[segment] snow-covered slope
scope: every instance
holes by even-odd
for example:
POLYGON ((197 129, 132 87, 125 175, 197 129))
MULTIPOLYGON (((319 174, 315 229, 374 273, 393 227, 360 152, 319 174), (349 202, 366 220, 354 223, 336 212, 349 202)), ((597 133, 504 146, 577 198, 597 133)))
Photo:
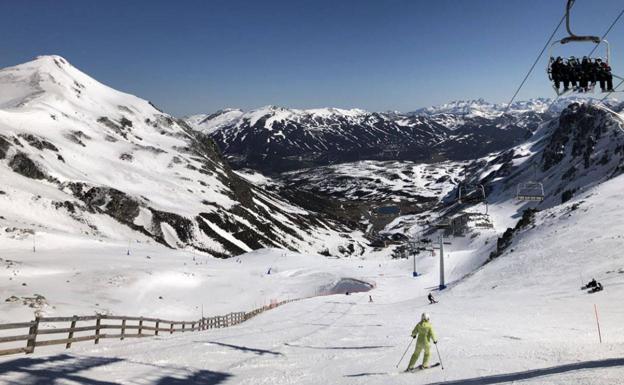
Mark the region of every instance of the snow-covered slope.
MULTIPOLYGON (((236 266, 237 275, 257 278, 268 264, 276 269, 275 276, 264 276, 264 291, 289 295, 278 288, 290 279, 292 294, 302 294, 338 277, 352 276, 377 283, 373 292, 313 298, 283 306, 231 328, 137 340, 105 340, 99 345, 75 344, 69 352, 58 348, 37 348, 33 356, 0 358, 0 382, 28 384, 48 372, 60 380, 88 383, 114 382, 121 384, 146 383, 293 384, 502 384, 519 382, 527 384, 617 385, 624 376, 624 313, 620 304, 624 291, 624 257, 618 252, 622 242, 624 206, 620 203, 623 180, 620 176, 592 189, 564 205, 545 210, 517 234, 508 250, 495 260, 474 271, 487 255, 483 239, 453 239, 445 251, 449 288, 434 294, 440 303, 429 306, 425 296, 438 282, 438 258, 422 254, 416 259, 420 277, 411 277, 412 260, 361 260, 355 272, 349 260, 334 261, 285 255, 273 250, 255 252, 248 262, 236 266), (397 363, 410 342, 410 333, 422 312, 429 312, 438 340, 437 346, 445 369, 436 368, 415 374, 402 374, 412 349, 397 369, 397 363), (579 287, 593 277, 604 284, 605 291, 589 295, 579 287), (599 314, 602 342, 599 342, 595 311, 599 314)), ((208 289, 214 266, 197 266, 194 279, 207 291, 236 290, 254 294, 261 303, 266 293, 248 289, 249 280, 216 281, 213 289, 208 289)), ((436 348, 432 348, 431 362, 439 361, 436 348)), ((249 303, 249 297, 242 296, 242 303, 249 303)))
POLYGON ((446 195, 454 188, 463 169, 460 163, 447 162, 428 165, 406 161, 398 162, 361 161, 357 162, 307 169, 285 173, 279 178, 287 187, 305 190, 313 193, 326 195, 336 199, 367 201, 372 202, 390 201, 398 202, 405 200, 424 198, 440 198, 446 195))
POLYGON ((198 130, 206 134, 210 134, 238 120, 243 114, 242 110, 236 109, 223 109, 225 110, 220 110, 210 115, 204 114, 193 115, 185 118, 189 125, 198 130))
POLYGON ((342 250, 363 250, 365 242, 348 228, 324 220, 319 216, 288 203, 242 178, 231 170, 210 138, 191 129, 186 123, 160 111, 147 101, 112 89, 89 77, 58 56, 42 56, 31 62, 0 70, 0 227, 6 229, 0 237, 23 237, 42 232, 77 234, 96 239, 150 239, 172 248, 192 247, 215 255, 228 256, 268 246, 337 254, 342 250))

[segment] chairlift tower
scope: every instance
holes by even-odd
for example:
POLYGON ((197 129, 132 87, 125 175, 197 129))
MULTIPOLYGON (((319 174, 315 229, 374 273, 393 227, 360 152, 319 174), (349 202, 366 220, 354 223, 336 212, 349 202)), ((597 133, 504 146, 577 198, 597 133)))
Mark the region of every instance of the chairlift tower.
POLYGON ((419 275, 416 268, 416 256, 419 251, 418 241, 411 240, 409 242, 408 240, 409 250, 412 255, 413 259, 413 269, 412 276, 414 277, 418 277, 419 275))
POLYGON ((439 240, 440 242, 439 246, 440 248, 440 279, 439 290, 442 290, 446 288, 445 281, 444 257, 444 245, 443 238, 441 235, 439 240))
POLYGON ((452 243, 448 242, 444 242, 444 239, 441 235, 439 238, 439 244, 438 248, 440 252, 440 277, 439 290, 443 290, 447 287, 445 283, 445 276, 444 255, 444 245, 446 244, 448 245, 452 243))

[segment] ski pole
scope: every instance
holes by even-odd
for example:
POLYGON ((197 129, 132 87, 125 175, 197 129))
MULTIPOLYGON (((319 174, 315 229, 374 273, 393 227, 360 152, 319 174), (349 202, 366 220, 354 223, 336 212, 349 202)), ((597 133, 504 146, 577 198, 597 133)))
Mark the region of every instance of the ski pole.
POLYGON ((438 347, 437 348, 437 343, 433 344, 435 345, 437 353, 440 363, 441 369, 444 370, 444 368, 441 358, 438 347))
POLYGON ((400 364, 410 347, 414 339, 412 337, 412 341, 411 339, 410 342, 407 347, 396 366, 398 368, 400 364))

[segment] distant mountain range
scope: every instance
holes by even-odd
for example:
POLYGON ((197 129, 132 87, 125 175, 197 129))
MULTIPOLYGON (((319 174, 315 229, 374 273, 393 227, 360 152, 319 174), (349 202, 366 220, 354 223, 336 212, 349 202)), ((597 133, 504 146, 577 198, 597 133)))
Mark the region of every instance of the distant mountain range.
POLYGON ((309 109, 304 110, 269 106, 246 112, 239 109, 226 109, 207 115, 195 115, 186 118, 186 122, 195 129, 211 136, 234 167, 250 168, 271 174, 311 167, 328 165, 361 160, 405 160, 421 162, 473 159, 514 146, 530 137, 540 123, 555 116, 574 99, 561 100, 552 106, 549 99, 535 99, 527 101, 516 102, 506 111, 506 105, 489 103, 483 100, 459 101, 406 113, 394 112, 370 112, 359 109, 348 110, 335 108, 309 109))

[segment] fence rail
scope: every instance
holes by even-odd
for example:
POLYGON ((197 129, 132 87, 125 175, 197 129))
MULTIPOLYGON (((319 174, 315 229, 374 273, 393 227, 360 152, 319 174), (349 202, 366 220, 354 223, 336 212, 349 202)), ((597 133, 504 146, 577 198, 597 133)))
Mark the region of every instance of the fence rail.
POLYGON ((97 314, 99 315, 62 317, 36 317, 34 321, 17 323, 0 324, 0 330, 11 330, 22 329, 19 334, 4 336, 0 336, 0 344, 14 344, 25 341, 25 346, 0 349, 0 356, 19 354, 23 353, 30 354, 38 347, 64 344, 66 349, 70 348, 73 343, 92 341, 97 345, 101 339, 114 339, 139 338, 157 336, 161 333, 170 334, 181 332, 196 332, 211 329, 228 327, 239 324, 248 320, 263 312, 299 299, 292 299, 279 302, 275 302, 248 312, 236 312, 214 317, 203 317, 198 320, 188 321, 165 320, 157 318, 97 314), (60 327, 53 326, 57 324, 67 324, 60 327), (65 338, 58 338, 63 334, 65 338))

